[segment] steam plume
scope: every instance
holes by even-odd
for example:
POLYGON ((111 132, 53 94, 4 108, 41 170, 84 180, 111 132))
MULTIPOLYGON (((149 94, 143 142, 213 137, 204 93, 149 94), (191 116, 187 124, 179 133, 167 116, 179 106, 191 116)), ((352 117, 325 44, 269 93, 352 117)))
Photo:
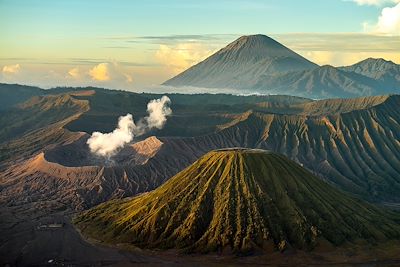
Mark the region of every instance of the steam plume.
POLYGON ((170 109, 169 105, 172 101, 166 96, 161 97, 163 98, 151 100, 147 105, 147 111, 149 115, 141 119, 134 128, 133 132, 135 136, 141 135, 154 128, 161 129, 164 125, 167 119, 167 116, 171 114, 172 110, 170 109))
POLYGON ((132 141, 135 136, 139 136, 155 128, 160 129, 165 125, 168 115, 172 114, 172 111, 169 106, 171 102, 167 96, 163 96, 162 98, 152 100, 148 103, 147 108, 148 116, 141 118, 136 125, 131 114, 119 117, 117 128, 109 133, 93 132, 87 143, 89 146, 91 152, 99 156, 110 157, 117 153, 124 145, 132 141))

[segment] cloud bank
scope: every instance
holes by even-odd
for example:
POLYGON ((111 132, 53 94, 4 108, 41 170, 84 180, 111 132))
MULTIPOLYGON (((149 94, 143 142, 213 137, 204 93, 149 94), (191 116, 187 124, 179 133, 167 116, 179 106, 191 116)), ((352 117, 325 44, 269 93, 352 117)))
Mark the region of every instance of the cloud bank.
POLYGON ((20 65, 18 64, 14 64, 16 65, 7 65, 3 67, 2 72, 6 74, 14 74, 19 72, 20 70, 20 65))
POLYGON ((160 45, 155 55, 156 60, 161 64, 167 67, 173 74, 177 74, 183 71, 193 65, 203 60, 207 57, 213 53, 213 50, 203 44, 199 43, 182 43, 172 46, 164 45, 160 45))
POLYGON ((359 5, 371 5, 380 6, 387 3, 396 3, 400 2, 399 0, 352 0, 355 2, 359 5))
POLYGON ((167 96, 161 97, 163 98, 152 100, 148 103, 147 108, 148 116, 141 118, 136 125, 131 114, 128 114, 119 118, 117 128, 109 133, 93 132, 87 143, 91 152, 96 155, 109 158, 116 154, 116 153, 128 143, 132 141, 134 137, 142 135, 155 128, 160 129, 164 126, 167 120, 167 116, 171 115, 172 111, 170 107, 171 101, 167 96))

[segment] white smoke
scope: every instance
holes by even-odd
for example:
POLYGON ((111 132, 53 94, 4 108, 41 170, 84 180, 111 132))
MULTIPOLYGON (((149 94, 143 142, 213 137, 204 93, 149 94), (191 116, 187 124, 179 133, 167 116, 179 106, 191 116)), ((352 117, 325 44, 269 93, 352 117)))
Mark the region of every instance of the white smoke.
POLYGON ((172 111, 169 106, 171 100, 166 96, 161 97, 163 98, 151 100, 147 105, 147 111, 149 115, 141 119, 134 128, 133 132, 135 136, 141 135, 154 128, 161 129, 164 125, 167 119, 167 116, 171 115, 172 111))
POLYGON ((112 156, 117 150, 121 148, 127 143, 131 142, 133 138, 133 130, 135 126, 132 115, 128 114, 125 116, 121 116, 119 119, 117 128, 113 132, 109 133, 93 132, 91 137, 86 141, 92 153, 103 156, 112 156))
POLYGON ((165 125, 168 116, 172 114, 172 110, 169 106, 171 101, 166 95, 161 98, 152 100, 148 103, 147 108, 148 116, 142 118, 136 125, 131 114, 119 117, 117 128, 112 132, 109 133, 93 132, 91 136, 87 141, 91 152, 97 155, 109 158, 114 155, 123 147, 128 143, 132 141, 135 136, 139 136, 144 134, 150 130, 155 128, 160 129, 165 125))

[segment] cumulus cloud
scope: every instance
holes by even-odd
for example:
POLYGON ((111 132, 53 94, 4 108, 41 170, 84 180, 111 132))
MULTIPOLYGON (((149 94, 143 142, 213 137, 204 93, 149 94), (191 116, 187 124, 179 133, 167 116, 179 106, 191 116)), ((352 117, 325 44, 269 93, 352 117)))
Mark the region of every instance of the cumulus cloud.
POLYGON ((388 1, 378 0, 353 0, 362 6, 362 4, 373 5, 382 5, 387 3, 396 4, 393 6, 389 6, 383 8, 377 22, 375 23, 365 22, 363 23, 364 31, 370 33, 381 34, 391 36, 400 36, 400 0, 392 0, 388 1))
POLYGON ((21 65, 16 62, 8 62, 4 65, 0 65, 0 82, 7 83, 17 83, 31 85, 37 85, 45 88, 49 88, 59 86, 93 86, 124 89, 131 90, 137 88, 141 78, 135 79, 131 72, 139 73, 140 69, 115 61, 111 61, 100 63, 81 64, 77 65, 73 64, 69 65, 56 62, 51 64, 43 63, 25 63, 21 65))
POLYGON ((14 64, 16 65, 7 65, 3 67, 2 72, 6 74, 15 74, 19 72, 20 70, 20 65, 18 64, 14 64))
POLYGON ((383 9, 377 23, 375 27, 374 27, 376 32, 380 33, 396 35, 400 35, 400 3, 399 3, 393 7, 387 7, 383 9))
POLYGON ((171 102, 167 96, 161 97, 163 98, 152 100, 148 103, 147 108, 148 116, 142 118, 136 125, 131 114, 128 114, 119 118, 117 127, 114 131, 109 133, 93 132, 87 143, 89 145, 90 151, 96 155, 110 158, 112 156, 119 152, 117 151, 133 140, 134 136, 139 136, 154 128, 161 129, 165 124, 168 116, 172 114, 172 111, 169 106, 171 102))
POLYGON ((119 82, 132 83, 133 79, 131 75, 125 72, 125 70, 116 62, 107 62, 105 63, 101 63, 97 65, 90 69, 88 73, 89 75, 93 81, 102 82, 106 82, 110 81, 119 82))
POLYGON ((169 68, 173 74, 179 73, 202 60, 203 60, 214 52, 204 45, 199 43, 181 43, 183 44, 172 45, 170 46, 161 44, 155 55, 156 59, 162 64, 169 68))
POLYGON ((109 63, 100 63, 89 70, 89 74, 93 80, 100 81, 109 81, 110 79, 109 67, 109 63))

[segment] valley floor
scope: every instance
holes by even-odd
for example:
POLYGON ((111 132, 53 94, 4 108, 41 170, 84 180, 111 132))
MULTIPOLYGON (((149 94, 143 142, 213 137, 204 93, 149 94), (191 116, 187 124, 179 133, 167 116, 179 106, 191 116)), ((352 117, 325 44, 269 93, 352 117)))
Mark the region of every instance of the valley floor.
POLYGON ((119 246, 106 246, 97 243, 92 240, 85 240, 71 224, 72 213, 67 211, 60 211, 50 212, 44 208, 46 203, 40 205, 36 204, 27 204, 0 208, 0 242, 0 266, 7 266, 278 266, 400 266, 400 245, 392 244, 378 249, 370 248, 361 252, 357 249, 343 249, 332 252, 322 251, 310 253, 302 252, 290 252, 244 257, 236 257, 220 255, 181 255, 173 251, 162 252, 158 251, 146 251, 119 246))

